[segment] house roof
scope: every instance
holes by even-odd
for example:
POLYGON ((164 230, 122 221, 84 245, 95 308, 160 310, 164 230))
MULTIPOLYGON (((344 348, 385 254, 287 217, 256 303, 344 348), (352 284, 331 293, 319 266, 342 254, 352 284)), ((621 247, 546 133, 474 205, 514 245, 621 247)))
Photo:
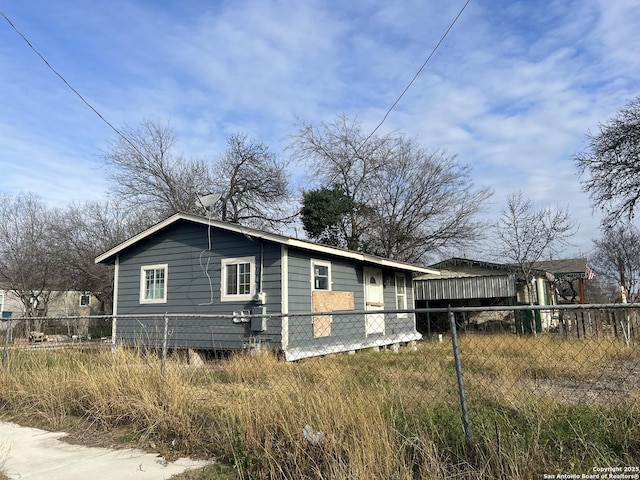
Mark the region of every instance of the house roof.
MULTIPOLYGON (((556 277, 565 278, 576 278, 585 274, 587 267, 587 260, 584 258, 572 258, 568 259, 554 260, 534 262, 532 265, 533 270, 538 274, 550 273, 556 277)), ((450 277, 473 276, 471 273, 457 272, 455 267, 470 267, 496 270, 504 272, 513 272, 518 270, 517 266, 513 264, 503 264, 462 258, 454 257, 429 266, 441 270, 442 277, 450 277)))
POLYGON ((237 224, 225 222, 187 213, 177 213, 114 247, 95 258, 95 263, 113 263, 117 255, 141 241, 170 226, 183 221, 205 225, 231 232, 239 233, 243 235, 266 240, 275 243, 298 249, 359 261, 380 266, 426 274, 438 274, 437 270, 377 256, 294 238, 274 233, 267 232, 237 224))
POLYGON ((453 257, 429 266, 432 268, 439 269, 448 269, 452 267, 459 267, 459 266, 484 268, 500 270, 511 270, 509 265, 476 260, 458 257, 453 257))
POLYGON ((587 267, 587 262, 586 258, 574 258, 570 259, 554 260, 536 262, 533 266, 538 269, 544 270, 557 275, 568 274, 585 274, 587 267))

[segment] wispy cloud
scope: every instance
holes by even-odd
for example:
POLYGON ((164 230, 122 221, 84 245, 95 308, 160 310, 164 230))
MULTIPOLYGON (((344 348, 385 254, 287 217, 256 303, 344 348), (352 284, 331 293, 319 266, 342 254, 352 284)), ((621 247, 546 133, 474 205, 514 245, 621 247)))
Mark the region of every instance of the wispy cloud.
MULTIPOLYGON (((179 136, 179 150, 189 157, 212 157, 224 151, 226 136, 239 130, 267 143, 282 156, 289 135, 295 133, 296 117, 309 122, 330 122, 340 112, 359 118, 367 129, 374 128, 417 70, 464 3, 406 0, 372 6, 370 2, 281 1, 187 2, 115 1, 96 5, 70 0, 53 3, 37 0, 28 4, 10 4, 3 10, 43 54, 106 118, 117 126, 137 124, 146 117, 168 120, 179 136)), ((493 2, 472 1, 449 36, 379 131, 397 131, 418 139, 425 147, 445 150, 472 166, 476 184, 492 186, 496 193, 489 208, 495 218, 509 192, 520 190, 538 203, 569 205, 582 226, 579 248, 586 250, 597 233, 598 218, 592 216, 588 198, 581 190, 572 155, 584 147, 584 135, 637 95, 640 61, 632 50, 640 41, 640 15, 634 1, 574 0, 547 3, 505 0, 493 2)), ((100 152, 115 133, 90 112, 44 65, 5 22, 0 27, 0 86, 0 146, 3 170, 2 191, 39 191, 51 204, 100 198, 109 187, 100 152)))

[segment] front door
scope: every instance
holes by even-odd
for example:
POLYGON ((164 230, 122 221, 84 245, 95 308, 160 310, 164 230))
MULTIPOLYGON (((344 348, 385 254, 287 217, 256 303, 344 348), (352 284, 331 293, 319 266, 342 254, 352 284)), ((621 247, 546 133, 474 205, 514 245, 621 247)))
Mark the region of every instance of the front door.
MULTIPOLYGON (((364 275, 366 310, 379 311, 384 310, 384 291, 382 271, 378 269, 364 268, 364 275)), ((367 314, 365 321, 365 331, 366 335, 375 334, 384 334, 385 328, 384 314, 367 314)))

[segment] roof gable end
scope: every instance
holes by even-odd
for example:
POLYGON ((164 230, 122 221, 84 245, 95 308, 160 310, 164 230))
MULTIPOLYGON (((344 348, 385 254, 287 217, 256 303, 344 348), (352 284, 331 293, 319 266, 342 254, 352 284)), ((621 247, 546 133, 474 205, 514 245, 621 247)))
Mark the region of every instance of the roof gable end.
POLYGON ((363 253, 316 243, 306 240, 301 240, 244 226, 184 213, 177 213, 172 216, 145 230, 96 257, 94 263, 112 263, 117 255, 144 240, 151 237, 160 231, 178 222, 185 221, 209 226, 226 231, 233 232, 283 245, 308 251, 320 253, 336 257, 345 258, 375 265, 420 273, 438 274, 439 272, 432 268, 424 267, 363 253))

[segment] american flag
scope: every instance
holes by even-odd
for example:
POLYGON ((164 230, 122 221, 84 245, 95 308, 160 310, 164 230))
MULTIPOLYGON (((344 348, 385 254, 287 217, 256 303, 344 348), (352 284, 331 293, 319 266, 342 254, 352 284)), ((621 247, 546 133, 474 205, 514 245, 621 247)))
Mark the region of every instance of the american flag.
POLYGON ((595 272, 587 265, 585 274, 585 278, 588 280, 590 280, 594 278, 595 276, 595 272))

